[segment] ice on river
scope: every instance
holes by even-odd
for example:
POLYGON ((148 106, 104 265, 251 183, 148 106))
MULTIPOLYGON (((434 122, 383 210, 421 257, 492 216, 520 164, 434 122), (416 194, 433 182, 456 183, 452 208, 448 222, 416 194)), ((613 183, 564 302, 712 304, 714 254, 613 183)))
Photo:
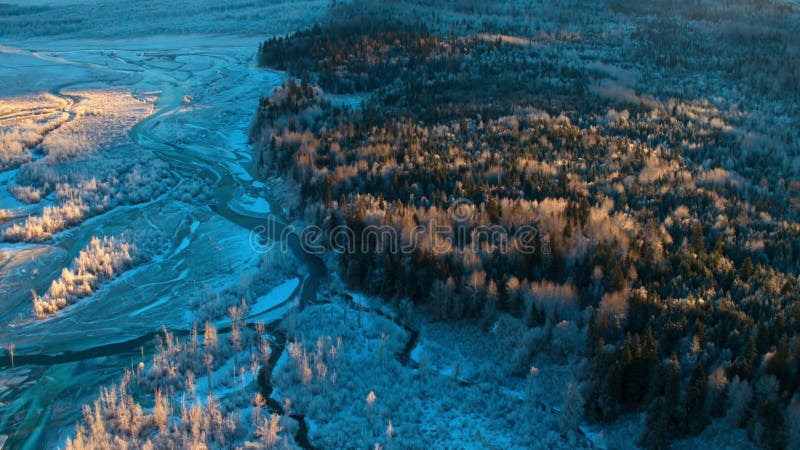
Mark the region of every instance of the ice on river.
POLYGON ((241 197, 228 203, 229 207, 235 211, 241 214, 249 215, 255 217, 266 217, 270 214, 271 210, 270 206, 266 199, 259 197, 255 198, 247 195, 242 195, 241 197))
POLYGON ((293 278, 272 289, 269 293, 258 298, 250 308, 250 318, 256 318, 260 315, 273 309, 289 300, 293 293, 299 285, 300 281, 298 278, 293 278))

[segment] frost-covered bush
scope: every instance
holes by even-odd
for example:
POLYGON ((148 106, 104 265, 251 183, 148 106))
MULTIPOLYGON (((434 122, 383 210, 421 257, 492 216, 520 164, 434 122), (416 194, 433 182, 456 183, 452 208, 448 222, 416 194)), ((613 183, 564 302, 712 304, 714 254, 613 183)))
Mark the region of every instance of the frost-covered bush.
POLYGON ((35 313, 40 319, 53 314, 85 297, 90 296, 103 283, 117 276, 131 267, 150 257, 147 249, 149 245, 145 244, 140 248, 128 238, 105 237, 101 239, 93 237, 90 242, 73 261, 70 268, 63 268, 59 277, 53 281, 47 291, 40 296, 33 292, 33 300, 35 313))
POLYGON ((33 203, 37 203, 41 200, 42 196, 40 191, 30 186, 13 185, 9 187, 9 192, 18 200, 29 204, 33 203))
POLYGON ((174 191, 174 194, 177 199, 185 203, 193 205, 199 205, 208 203, 212 198, 212 192, 208 182, 196 179, 190 179, 179 184, 174 191))
POLYGON ((8 170, 28 162, 32 160, 32 155, 27 150, 27 146, 4 133, 0 135, 0 170, 8 170))
POLYGON ((146 153, 138 153, 137 157, 94 158, 51 166, 45 164, 40 160, 22 167, 16 181, 21 184, 12 186, 11 191, 19 198, 28 202, 37 202, 44 196, 55 190, 55 205, 44 208, 41 215, 28 217, 25 222, 11 226, 2 232, 5 241, 44 241, 52 238, 54 234, 76 225, 90 217, 100 214, 120 205, 141 203, 152 200, 167 191, 176 182, 167 164, 146 153))
POLYGON ((89 211, 91 209, 80 200, 71 200, 57 206, 45 207, 40 216, 30 216, 21 224, 15 224, 6 229, 3 233, 3 239, 7 241, 42 241, 51 238, 55 233, 80 222, 89 211))

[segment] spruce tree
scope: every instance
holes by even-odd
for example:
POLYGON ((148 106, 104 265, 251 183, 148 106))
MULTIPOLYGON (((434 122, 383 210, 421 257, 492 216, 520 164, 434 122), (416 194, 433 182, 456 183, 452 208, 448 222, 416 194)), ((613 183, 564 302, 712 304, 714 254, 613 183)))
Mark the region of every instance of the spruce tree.
POLYGON ((707 392, 707 381, 706 372, 702 362, 698 361, 693 370, 691 376, 689 386, 687 387, 684 405, 684 419, 685 423, 684 430, 690 434, 698 434, 707 426, 710 421, 705 407, 707 392))
POLYGON ((669 430, 670 408, 665 398, 662 396, 657 398, 650 406, 647 412, 645 428, 642 435, 639 440, 639 445, 648 449, 659 449, 668 448, 669 442, 669 430))

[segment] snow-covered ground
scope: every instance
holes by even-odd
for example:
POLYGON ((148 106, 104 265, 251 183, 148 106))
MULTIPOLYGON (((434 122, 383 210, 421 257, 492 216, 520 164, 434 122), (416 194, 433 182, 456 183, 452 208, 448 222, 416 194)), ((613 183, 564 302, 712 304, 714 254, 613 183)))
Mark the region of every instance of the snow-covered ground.
POLYGON ((292 294, 297 288, 299 284, 299 279, 295 278, 287 281, 276 287, 267 294, 256 299, 250 310, 250 317, 257 318, 262 314, 270 311, 279 306, 288 300, 292 294))
MULTIPOLYGON (((39 199, 28 187, 32 173, 52 172, 80 190, 94 177, 107 176, 109 184, 98 183, 99 198, 119 180, 121 186, 141 180, 143 185, 84 215, 38 243, 0 243, 0 348, 15 346, 17 367, 13 370, 0 361, 0 442, 7 436, 6 448, 51 448, 80 416, 80 405, 97 394, 97 387, 114 379, 139 350, 149 352, 149 336, 163 326, 178 330, 190 330, 194 305, 208 293, 240 288, 244 279, 257 272, 261 255, 250 246, 250 229, 261 222, 271 209, 260 182, 254 181, 246 132, 259 99, 282 81, 284 74, 256 68, 253 57, 259 41, 269 35, 285 34, 324 15, 326 1, 264 2, 233 0, 220 7, 219 2, 186 0, 137 2, 81 0, 37 0, 20 2, 14 14, 0 16, 0 141, 7 164, 0 157, 0 211, 0 226, 22 225, 27 217, 41 215, 46 207, 66 200, 55 192, 55 186, 35 185, 42 192, 39 199), (108 281, 76 303, 41 321, 34 316, 31 289, 41 295, 94 236, 114 236, 125 233, 158 239, 158 254, 108 281), (165 176, 155 188, 142 169, 154 166, 165 176), (55 163, 42 162, 53 153, 64 156, 55 163)), ((253 293, 260 298, 252 312, 275 314, 302 282, 294 277, 270 291, 253 293)))
POLYGON ((293 413, 303 415, 310 426, 309 437, 312 444, 320 448, 398 448, 408 449, 455 448, 475 449, 592 448, 586 436, 575 429, 564 412, 566 387, 572 376, 569 366, 551 365, 541 367, 534 376, 520 377, 507 357, 518 345, 518 322, 512 319, 501 323, 494 332, 488 333, 475 324, 463 323, 458 326, 431 322, 410 312, 404 318, 383 306, 380 301, 359 295, 330 292, 321 295, 325 302, 309 306, 299 313, 284 319, 291 342, 273 370, 274 397, 281 402, 290 401, 293 413), (418 329, 406 328, 405 323, 413 323, 418 329))

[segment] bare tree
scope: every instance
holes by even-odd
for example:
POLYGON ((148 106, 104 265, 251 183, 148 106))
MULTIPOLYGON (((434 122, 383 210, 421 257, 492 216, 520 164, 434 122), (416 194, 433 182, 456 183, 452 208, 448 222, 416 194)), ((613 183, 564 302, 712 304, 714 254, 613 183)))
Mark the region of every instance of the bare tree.
POLYGON ((372 423, 372 411, 374 403, 376 400, 376 396, 374 392, 375 391, 370 391, 367 397, 366 396, 367 410, 367 416, 369 423, 372 423))
POLYGON ((14 362, 15 346, 14 344, 10 344, 7 349, 10 358, 10 362, 13 369, 15 365, 14 362))
POLYGON ((213 359, 214 359, 212 355, 208 353, 207 352, 204 356, 204 365, 206 366, 208 379, 208 384, 209 390, 211 390, 212 384, 213 359))
POLYGON ((273 413, 270 418, 264 418, 262 424, 259 425, 255 432, 256 436, 260 438, 266 449, 271 450, 275 448, 280 439, 279 434, 284 428, 280 425, 280 415, 273 413))

